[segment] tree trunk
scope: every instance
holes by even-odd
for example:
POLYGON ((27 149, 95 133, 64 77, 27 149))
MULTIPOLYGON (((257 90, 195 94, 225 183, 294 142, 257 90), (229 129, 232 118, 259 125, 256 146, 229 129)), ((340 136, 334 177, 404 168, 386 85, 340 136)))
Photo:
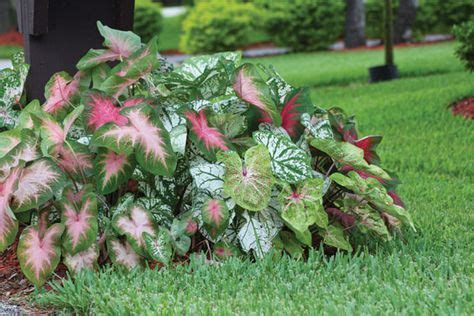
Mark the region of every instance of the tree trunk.
POLYGON ((416 13, 418 5, 418 0, 400 0, 400 2, 395 23, 394 40, 395 43, 409 42, 412 38, 412 28, 415 22, 416 17, 416 13))
POLYGON ((366 42, 365 37, 365 19, 364 0, 347 0, 346 18, 345 27, 345 48, 352 48, 361 46, 365 46, 366 42))
POLYGON ((384 26, 385 30, 385 37, 384 41, 385 47, 385 65, 394 65, 393 42, 393 17, 392 4, 392 0, 385 0, 384 26))
POLYGON ((12 9, 10 0, 0 0, 0 34, 9 31, 12 26, 13 20, 12 22, 11 15, 11 11, 12 9))

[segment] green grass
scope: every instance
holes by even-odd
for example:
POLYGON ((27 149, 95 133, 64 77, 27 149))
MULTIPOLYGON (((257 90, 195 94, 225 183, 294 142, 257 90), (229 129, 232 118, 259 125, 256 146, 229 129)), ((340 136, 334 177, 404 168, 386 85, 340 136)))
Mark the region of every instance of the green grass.
POLYGON ((11 59, 13 55, 17 52, 23 48, 17 46, 1 45, 0 45, 0 59, 11 59))
MULTIPOLYGON (((472 228, 474 224, 474 168, 472 160, 474 156, 474 139, 473 122, 452 116, 446 107, 453 100, 466 95, 474 95, 474 76, 461 71, 457 62, 450 57, 451 43, 414 49, 403 57, 398 53, 401 69, 406 68, 411 78, 373 85, 364 84, 361 75, 352 74, 356 63, 365 68, 369 59, 364 53, 343 53, 353 62, 340 65, 340 55, 297 55, 294 62, 289 55, 272 59, 281 65, 283 58, 299 69, 310 69, 305 75, 307 87, 326 84, 330 74, 323 72, 330 68, 319 61, 324 77, 319 76, 318 68, 306 68, 312 58, 322 56, 337 69, 340 84, 345 70, 347 76, 354 78, 355 83, 344 87, 329 86, 312 89, 313 101, 324 107, 338 105, 357 116, 361 134, 383 134, 384 140, 378 149, 386 167, 397 172, 402 181, 400 192, 412 213, 418 232, 405 232, 403 237, 387 243, 372 244, 354 254, 340 254, 327 258, 314 251, 306 262, 285 258, 279 261, 269 258, 253 263, 237 260, 231 260, 219 266, 202 265, 196 264, 158 271, 149 270, 127 274, 106 270, 98 274, 89 273, 55 286, 55 290, 33 298, 37 302, 66 312, 117 314, 244 314, 310 315, 317 314, 400 314, 423 315, 429 314, 468 315, 474 313, 474 234, 472 228), (414 57, 418 50, 431 51, 425 65, 417 62, 424 59, 414 57), (435 47, 439 47, 439 57, 435 52, 435 47), (427 76, 411 77, 423 74, 427 76)), ((289 65, 281 72, 295 83, 302 79, 296 76, 296 70, 289 65)))

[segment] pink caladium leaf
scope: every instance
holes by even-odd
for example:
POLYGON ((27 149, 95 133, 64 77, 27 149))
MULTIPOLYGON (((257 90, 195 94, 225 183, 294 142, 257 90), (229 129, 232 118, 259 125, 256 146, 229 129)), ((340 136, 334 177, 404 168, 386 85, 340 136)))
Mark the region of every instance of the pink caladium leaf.
POLYGON ((124 267, 129 270, 136 268, 141 266, 143 258, 135 251, 128 241, 121 242, 121 241, 115 238, 111 238, 109 237, 107 241, 107 249, 113 263, 120 266, 124 267))
POLYGON ((64 258, 63 262, 67 267, 70 272, 76 274, 82 270, 95 270, 98 265, 98 261, 99 253, 97 245, 94 243, 89 247, 85 250, 72 255, 68 253, 64 253, 64 258))
POLYGON ((380 163, 380 159, 376 152, 376 148, 380 143, 382 139, 382 136, 367 136, 365 137, 355 141, 354 145, 364 150, 364 158, 368 163, 373 164, 379 165, 380 163))
POLYGON ((67 196, 71 194, 68 192, 58 204, 58 207, 61 211, 61 220, 65 227, 65 233, 63 237, 63 246, 69 254, 74 255, 79 252, 83 251, 90 247, 96 240, 98 231, 97 206, 97 199, 95 193, 92 192, 91 186, 87 185, 80 192, 76 193, 78 196, 74 197, 70 200, 67 196))
POLYGON ((86 107, 87 113, 87 126, 89 130, 94 131, 105 124, 110 122, 114 123, 119 126, 123 126, 127 124, 128 121, 127 118, 120 114, 121 108, 115 105, 113 99, 100 92, 93 92, 88 94, 85 100, 86 107))
POLYGON ((105 147, 110 149, 117 153, 123 153, 130 154, 135 151, 136 160, 143 169, 156 175, 171 176, 176 168, 177 159, 171 146, 169 135, 158 116, 150 106, 143 105, 122 109, 121 114, 127 118, 128 122, 125 126, 120 126, 113 123, 108 123, 99 128, 93 136, 92 140, 92 144, 101 147, 105 147))
POLYGON ((91 173, 93 167, 92 156, 87 146, 81 144, 73 141, 68 141, 62 146, 57 146, 53 149, 52 154, 55 161, 62 170, 76 179, 87 180, 83 177, 85 177, 91 173))
POLYGON ((190 126, 190 138, 194 143, 208 159, 215 160, 216 153, 221 150, 226 152, 230 148, 229 142, 219 129, 210 126, 206 117, 206 111, 202 110, 197 113, 190 110, 184 113, 184 114, 188 121, 190 126))
POLYGON ((61 253, 60 240, 64 230, 64 226, 58 223, 51 226, 43 233, 35 226, 30 226, 23 231, 20 238, 17 250, 17 255, 20 265, 22 271, 29 281, 38 287, 44 284, 49 276, 53 273, 60 261, 61 253))
POLYGON ((15 239, 18 232, 18 222, 13 213, 10 207, 9 202, 11 197, 13 193, 17 188, 17 184, 21 174, 21 166, 12 170, 7 179, 0 183, 0 253, 4 251, 15 239))
POLYGON ((113 221, 113 226, 120 235, 125 235, 135 251, 141 255, 146 255, 145 242, 143 238, 143 233, 147 233, 152 236, 156 235, 155 225, 153 221, 153 216, 149 212, 139 205, 132 204, 129 208, 127 212, 116 217, 113 221))
POLYGON ((282 121, 276 107, 276 102, 272 96, 271 90, 264 80, 261 77, 256 67, 251 64, 243 64, 238 70, 233 87, 237 95, 243 100, 255 106, 270 116, 274 124, 277 126, 281 125, 282 121))
POLYGON ((350 143, 354 143, 357 139, 358 135, 356 127, 356 122, 354 116, 347 116, 343 109, 335 107, 328 110, 328 114, 330 122, 333 127, 337 132, 336 136, 338 140, 342 140, 350 143))
POLYGON ((53 197, 54 193, 64 185, 65 177, 63 173, 54 162, 47 158, 44 158, 37 160, 23 169, 19 181, 17 190, 15 190, 12 196, 11 205, 15 212, 21 212, 36 208, 42 205, 53 197))
POLYGON ((204 204, 201 209, 201 213, 202 219, 205 224, 205 228, 212 238, 216 238, 218 236, 227 228, 230 216, 229 211, 227 205, 224 201, 215 199, 208 199, 204 204))
POLYGON ((75 97, 78 96, 79 89, 80 73, 79 73, 73 78, 65 72, 60 72, 53 75, 46 85, 45 88, 45 95, 46 101, 43 105, 44 111, 51 114, 56 117, 63 117, 74 103, 75 101, 75 97))
POLYGON ((98 191, 102 194, 107 194, 116 191, 119 187, 121 185, 128 182, 135 168, 135 160, 133 156, 122 153, 119 154, 109 149, 101 148, 94 162, 94 168, 96 177, 98 191))
POLYGON ((294 139, 298 138, 303 132, 304 128, 300 122, 301 120, 301 114, 306 113, 313 113, 315 108, 310 98, 308 90, 304 89, 294 91, 287 96, 285 103, 281 112, 282 122, 282 127, 287 131, 290 136, 294 139))

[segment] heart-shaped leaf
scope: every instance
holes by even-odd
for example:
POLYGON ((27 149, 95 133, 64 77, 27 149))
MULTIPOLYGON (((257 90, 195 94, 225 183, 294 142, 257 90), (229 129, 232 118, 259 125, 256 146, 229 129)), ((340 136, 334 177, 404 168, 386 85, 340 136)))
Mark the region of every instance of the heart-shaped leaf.
POLYGON ((15 239, 18 231, 18 222, 13 213, 11 209, 9 204, 10 198, 17 187, 17 184, 21 174, 21 168, 19 167, 12 170, 9 175, 4 181, 0 183, 0 253, 4 251, 15 239))
MULTIPOLYGON (((69 254, 74 255, 79 252, 83 251, 90 247, 96 240, 98 231, 97 206, 97 199, 90 186, 85 186, 82 190, 74 194, 66 194, 58 204, 58 206, 61 211, 61 218, 62 222, 65 226, 65 233, 63 237, 63 246, 69 254)), ((66 191, 66 193, 70 192, 72 191, 66 191)))
POLYGON ((251 214, 246 212, 242 215, 246 221, 240 228, 238 234, 238 238, 242 247, 245 252, 254 251, 256 256, 260 258, 270 251, 272 245, 272 241, 281 229, 280 221, 275 213, 269 210, 265 210, 260 212, 251 214))
POLYGON ((163 229, 159 229, 155 237, 147 233, 143 233, 143 238, 145 242, 147 252, 150 257, 155 260, 166 265, 169 263, 172 256, 172 250, 171 241, 170 237, 169 232, 163 229))
POLYGON ((178 255, 183 256, 189 251, 191 244, 191 238, 187 234, 187 220, 179 220, 175 219, 171 225, 170 234, 172 244, 175 251, 178 255))
POLYGON ((109 237, 107 241, 107 249, 113 263, 117 265, 121 266, 129 270, 142 266, 142 257, 136 253, 134 249, 130 244, 130 243, 126 241, 122 242, 118 239, 109 237))
POLYGON ((288 184, 284 184, 281 192, 279 198, 282 208, 281 216, 288 225, 295 233, 297 238, 303 243, 311 247, 311 234, 309 230, 310 226, 315 224, 322 229, 328 227, 328 218, 322 204, 323 190, 324 179, 314 178, 305 180, 294 189, 288 184))
POLYGON ((302 149, 292 142, 290 138, 281 134, 267 130, 263 131, 258 131, 254 132, 253 137, 257 143, 264 145, 270 153, 272 170, 275 176, 284 181, 290 183, 296 183, 308 178, 312 178, 312 170, 309 155, 302 149))
POLYGON ((351 252, 352 251, 352 247, 345 236, 344 235, 344 230, 340 227, 331 225, 327 227, 327 229, 322 233, 323 241, 324 243, 332 247, 333 247, 351 252))
POLYGON ((169 136, 158 117, 148 105, 125 108, 121 113, 128 119, 128 125, 120 126, 112 123, 108 123, 99 128, 94 135, 92 141, 94 145, 108 148, 118 153, 124 153, 131 154, 135 148, 135 154, 137 161, 143 169, 157 175, 163 175, 168 176, 173 174, 176 166, 177 159, 172 149, 169 136))
POLYGON ((270 199, 272 186, 274 181, 271 169, 270 160, 270 156, 265 146, 259 145, 249 148, 245 154, 244 163, 235 151, 218 152, 218 160, 224 163, 225 167, 224 182, 224 193, 231 197, 239 206, 251 211, 258 211, 263 209, 267 206, 270 199))
POLYGON ((307 113, 303 113, 301 116, 301 124, 308 129, 309 132, 313 137, 323 139, 333 139, 334 136, 330 122, 328 119, 321 115, 317 115, 311 116, 307 113))
POLYGON ((237 257, 241 255, 241 251, 238 248, 238 247, 232 244, 223 242, 222 241, 215 244, 213 250, 213 254, 218 258, 222 260, 224 260, 231 257, 237 257))
POLYGON ((355 141, 354 145, 364 150, 364 159, 370 164, 376 164, 376 165, 380 164, 380 157, 377 155, 376 150, 377 147, 380 143, 382 139, 382 136, 367 136, 365 137, 360 139, 356 141, 355 141))
POLYGON ((35 285, 39 287, 44 284, 49 276, 53 273, 60 261, 61 255, 61 249, 60 244, 61 236, 64 230, 64 226, 61 224, 54 224, 44 232, 40 232, 38 228, 34 226, 30 226, 23 231, 20 238, 17 250, 17 255, 23 274, 35 285))
POLYGON ((43 105, 43 110, 46 112, 51 114, 56 117, 63 117, 74 103, 74 99, 78 94, 79 88, 80 72, 73 78, 65 72, 60 72, 54 74, 45 86, 45 95, 46 101, 43 105))
POLYGON ((223 232, 227 228, 229 219, 229 210, 226 203, 223 201, 215 199, 208 199, 204 204, 201 210, 202 219, 205 224, 205 228, 206 230, 212 238, 215 238, 223 232))
POLYGON ((100 149, 94 162, 94 167, 98 192, 102 194, 107 194, 116 191, 119 187, 121 185, 127 182, 130 178, 135 168, 135 160, 133 156, 129 156, 124 153, 118 154, 111 150, 110 150, 104 148, 100 149))
POLYGON ((98 265, 98 261, 99 253, 97 245, 95 243, 83 251, 79 252, 74 255, 67 253, 64 254, 64 258, 63 262, 67 267, 70 272, 76 274, 82 270, 95 270, 98 265))
POLYGON ((120 114, 121 108, 115 105, 113 99, 100 92, 92 92, 87 95, 84 99, 84 103, 86 104, 87 116, 87 126, 91 131, 95 131, 100 127, 107 123, 112 122, 119 126, 123 126, 127 124, 128 121, 127 118, 120 114))
POLYGON ((295 90, 288 94, 286 97, 285 103, 281 112, 282 126, 293 139, 297 139, 301 134, 303 130, 303 126, 301 125, 300 120, 302 113, 313 113, 315 109, 310 97, 308 89, 298 89, 300 90, 295 90))

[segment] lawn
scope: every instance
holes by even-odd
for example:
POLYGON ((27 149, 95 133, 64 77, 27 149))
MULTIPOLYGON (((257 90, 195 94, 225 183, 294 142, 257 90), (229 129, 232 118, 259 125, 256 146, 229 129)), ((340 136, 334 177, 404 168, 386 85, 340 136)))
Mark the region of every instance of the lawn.
POLYGON ((0 59, 11 59, 14 54, 22 49, 21 47, 16 46, 4 45, 0 45, 0 59))
POLYGON ((403 181, 399 191, 413 214, 418 233, 405 231, 403 236, 387 243, 373 243, 353 254, 340 254, 327 258, 314 250, 306 262, 285 258, 279 260, 269 257, 254 263, 233 259, 219 265, 192 264, 158 271, 149 270, 127 274, 105 270, 98 274, 88 273, 54 285, 54 290, 32 298, 36 302, 59 310, 96 314, 223 314, 279 314, 283 315, 334 314, 474 314, 474 248, 473 243, 474 207, 474 134, 472 122, 451 115, 446 106, 459 97, 474 94, 474 76, 464 72, 452 53, 452 43, 433 46, 398 50, 396 55, 403 79, 374 85, 366 84, 366 68, 379 62, 382 53, 378 51, 342 53, 327 53, 292 55, 263 59, 265 63, 274 63, 291 82, 312 87, 313 101, 324 107, 336 105, 356 114, 362 134, 383 134, 385 139, 378 149, 386 167, 395 171, 403 181))

